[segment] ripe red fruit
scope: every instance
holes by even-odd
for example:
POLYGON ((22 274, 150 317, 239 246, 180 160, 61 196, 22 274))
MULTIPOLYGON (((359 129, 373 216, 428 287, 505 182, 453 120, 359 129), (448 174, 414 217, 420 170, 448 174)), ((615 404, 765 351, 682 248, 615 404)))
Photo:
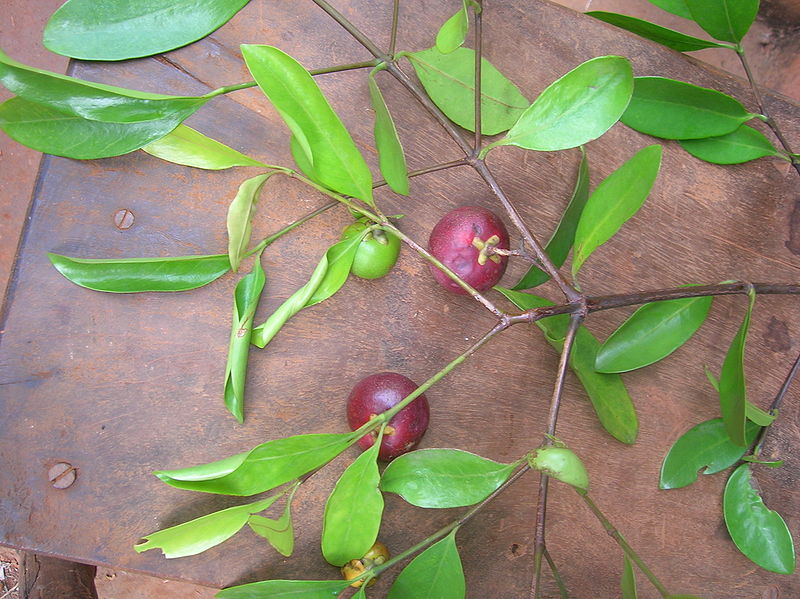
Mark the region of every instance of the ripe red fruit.
MULTIPOLYGON (((394 406, 419 387, 411 380, 401 374, 390 372, 382 372, 367 377, 358 382, 352 390, 347 401, 347 418, 351 430, 355 430, 372 418, 394 406)), ((429 407, 426 397, 422 394, 399 412, 390 420, 384 432, 379 453, 379 458, 387 461, 407 452, 417 445, 427 429, 429 421, 429 407)), ((358 444, 364 451, 372 446, 377 438, 377 430, 359 439, 358 444)))
MULTIPOLYGON (((478 291, 486 290, 496 284, 504 274, 508 261, 507 257, 492 253, 490 248, 509 249, 508 233, 502 221, 493 212, 478 206, 463 206, 448 213, 436 224, 431 233, 428 246, 429 252, 478 291)), ((438 268, 432 265, 431 270, 437 281, 445 288, 456 293, 467 294, 464 290, 438 268)))

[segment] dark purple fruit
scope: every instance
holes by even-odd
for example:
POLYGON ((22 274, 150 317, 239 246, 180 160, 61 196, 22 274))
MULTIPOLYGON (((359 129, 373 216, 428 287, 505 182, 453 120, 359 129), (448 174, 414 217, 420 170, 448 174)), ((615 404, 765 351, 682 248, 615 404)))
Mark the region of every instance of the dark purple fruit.
MULTIPOLYGON (((347 401, 347 418, 351 430, 355 430, 379 414, 393 407, 418 387, 415 383, 405 376, 390 371, 371 375, 358 382, 352 390, 347 401)), ((426 397, 422 394, 399 412, 390 420, 385 430, 379 452, 379 458, 387 461, 407 452, 417 445, 427 429, 429 421, 429 407, 426 397)), ((364 451, 373 445, 377 437, 377 430, 361 438, 357 443, 364 451)))
MULTIPOLYGON (((493 212, 478 206, 463 206, 448 213, 437 223, 431 233, 428 248, 431 254, 456 273, 461 278, 478 291, 489 289, 499 281, 504 273, 507 265, 507 257, 492 252, 493 247, 506 250, 510 247, 508 233, 502 221, 493 212)), ((456 293, 467 294, 464 290, 437 267, 431 265, 431 271, 438 282, 447 289, 456 293)))

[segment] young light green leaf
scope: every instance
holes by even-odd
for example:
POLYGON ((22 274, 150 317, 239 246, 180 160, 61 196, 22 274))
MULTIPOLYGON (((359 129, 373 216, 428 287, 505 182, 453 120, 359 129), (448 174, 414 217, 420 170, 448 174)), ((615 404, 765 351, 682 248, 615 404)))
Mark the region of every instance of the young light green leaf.
POLYGON ((252 271, 241 279, 235 288, 232 323, 223 394, 226 407, 240 423, 244 421, 244 396, 251 330, 254 316, 262 292, 265 284, 265 275, 260 263, 260 252, 254 263, 252 271))
POLYGON ((267 499, 218 511, 172 527, 163 529, 142 538, 146 541, 133 546, 138 553, 159 547, 166 558, 175 558, 196 555, 229 539, 247 523, 250 515, 268 509, 281 495, 277 494, 267 499))
POLYGON ((353 559, 357 559, 365 555, 375 542, 379 531, 384 505, 383 497, 378 487, 380 476, 377 464, 377 459, 380 443, 376 442, 359 456, 343 473, 329 497, 325 507, 321 545, 323 556, 332 565, 341 566, 353 559))
POLYGON ((747 446, 745 431, 746 417, 746 383, 744 369, 744 358, 745 344, 752 312, 756 297, 755 292, 751 287, 749 294, 749 300, 744 319, 732 341, 724 360, 719 379, 719 391, 721 415, 727 431, 732 441, 741 446, 747 446))
POLYGON ((0 126, 12 139, 26 146, 45 153, 77 159, 98 159, 126 154, 162 137, 174 129, 186 116, 179 114, 162 119, 130 123, 110 123, 91 120, 65 113, 20 97, 14 97, 0 104, 0 126))
POLYGON ((405 454, 392 461, 386 469, 381 480, 381 489, 385 492, 396 493, 409 503, 418 507, 433 508, 446 508, 472 505, 482 501, 509 478, 517 464, 502 464, 465 451, 454 449, 422 449, 405 454))
POLYGON ((762 427, 769 426, 775 420, 776 416, 760 408, 748 400, 745 401, 745 413, 748 420, 762 427))
POLYGON ((484 152, 497 145, 515 145, 529 150, 552 151, 576 147, 599 137, 618 121, 628 105, 633 91, 633 76, 631 63, 621 56, 601 56, 583 63, 548 86, 524 112, 505 136, 487 147, 484 152))
POLYGON ((632 314, 618 329, 611 334, 598 351, 595 367, 598 372, 626 372, 652 364, 668 356, 689 340, 705 321, 714 298, 708 296, 655 302, 643 305, 632 314))
POLYGON ((687 19, 691 20, 692 18, 691 14, 684 0, 647 0, 652 4, 668 12, 687 19))
POLYGON ((297 482, 288 497, 286 503, 283 513, 278 519, 273 519, 258 515, 251 515, 247 523, 254 532, 260 536, 268 540, 271 546, 283 556, 288 557, 292 555, 294 547, 294 534, 293 523, 291 513, 291 505, 295 491, 300 486, 297 482))
POLYGON ((634 82, 634 89, 630 104, 620 120, 626 125, 638 131, 661 138, 681 140, 704 138, 724 135, 730 133, 755 116, 747 111, 739 101, 732 97, 717 91, 683 82, 661 77, 635 77, 634 82))
POLYGON ((589 489, 589 477, 584 465, 578 456, 571 450, 565 447, 555 446, 546 446, 540 448, 528 457, 528 462, 531 467, 542 472, 555 479, 573 486, 579 493, 586 494, 589 489))
POLYGON ((726 484, 723 501, 725 522, 732 539, 741 552, 752 561, 764 569, 774 572, 788 575, 794 572, 796 564, 795 550, 791 534, 783 518, 776 512, 767 508, 759 493, 756 482, 752 480, 751 468, 749 464, 742 464, 733 473, 726 484))
POLYGON ((402 146, 399 139, 395 125, 375 78, 376 69, 371 72, 368 78, 368 83, 372 107, 375 112, 374 137, 379 156, 379 166, 385 180, 392 190, 402 195, 409 195, 409 182, 408 171, 402 146))
POLYGON ((139 0, 132 2, 121 0, 98 2, 91 0, 69 0, 52 15, 45 28, 43 43, 50 51, 74 58, 86 60, 123 60, 159 54, 191 43, 211 33, 225 23, 245 5, 248 0, 173 0, 166 6, 162 0, 139 0))
POLYGON ((707 379, 715 391, 719 392, 719 381, 710 369, 705 365, 703 367, 707 379))
POLYGON ((678 142, 687 152, 699 159, 716 164, 738 164, 768 156, 783 156, 761 132, 747 125, 741 125, 738 129, 725 135, 700 139, 682 140, 678 142))
POLYGON ((759 9, 759 0, 684 0, 693 20, 707 33, 715 39, 736 43, 740 42, 754 21, 759 9))
POLYGON ((469 21, 467 0, 462 0, 462 5, 460 9, 442 25, 437 34, 435 43, 438 51, 444 54, 452 52, 464 44, 469 28, 469 21))
POLYGON ((626 553, 624 556, 624 565, 621 583, 622 599, 637 599, 638 597, 635 574, 632 563, 626 553))
POLYGON ((596 248, 608 241, 620 228, 623 224, 635 214, 647 198, 659 172, 662 153, 661 145, 652 145, 640 150, 600 184, 588 199, 576 231, 572 265, 572 273, 574 278, 583 264, 596 248))
POLYGON ((181 165, 210 170, 221 170, 239 166, 258 166, 265 167, 268 166, 239 152, 185 125, 181 124, 171 132, 162 138, 148 144, 140 149, 163 160, 181 165))
POLYGON ((622 14, 600 11, 591 11, 584 13, 597 19, 626 30, 645 38, 681 52, 688 52, 708 48, 732 48, 727 44, 722 44, 690 36, 646 21, 622 14))
POLYGON ((408 564, 401 572, 395 580, 388 594, 388 599, 463 599, 465 595, 465 581, 461 562, 455 540, 455 536, 458 529, 454 529, 449 535, 429 547, 408 564))
POLYGON ((102 259, 89 259, 69 257, 49 252, 48 257, 55 268, 70 281, 85 288, 103 292, 118 293, 183 291, 197 288, 212 282, 230 270, 228 256, 224 254, 214 255, 152 258, 102 259))
POLYGON ((357 250, 363 236, 358 235, 339 242, 330 247, 317 265, 308 282, 301 287, 273 312, 264 323, 254 328, 251 338, 251 342, 258 347, 263 348, 277 333, 288 320, 302 309, 312 306, 328 298, 341 288, 346 281, 357 250))
MULTIPOLYGON (((661 489, 674 489, 689 486, 697 480, 699 470, 705 466, 704 474, 715 474, 735 464, 744 454, 746 449, 732 442, 721 419, 713 419, 699 424, 687 431, 674 443, 665 457, 661 468, 659 485, 661 489)), ((760 430, 759 426, 749 422, 746 433, 748 444, 752 443, 760 430)))
POLYGON ((251 237, 253 218, 260 193, 265 183, 274 173, 274 171, 245 180, 240 186, 237 193, 228 210, 227 217, 227 227, 229 242, 228 253, 232 270, 236 272, 242 259, 246 256, 248 247, 251 237))
MULTIPOLYGON (((583 210, 589 195, 589 173, 588 162, 585 150, 581 148, 582 157, 580 162, 575 186, 571 198, 553 235, 548 242, 545 248, 545 252, 556 267, 560 268, 564 263, 574 242, 575 233, 583 210)), ((550 277, 544 271, 533 265, 512 289, 516 290, 531 289, 547 281, 550 277)))
POLYGON ((269 441, 256 447, 251 451, 207 464, 182 469, 157 471, 155 475, 164 482, 174 487, 204 492, 242 496, 251 495, 275 488, 322 466, 344 451, 356 438, 353 433, 313 434, 300 435, 269 441))
MULTIPOLYGON (((474 49, 460 47, 448 54, 442 54, 436 47, 407 55, 420 81, 431 99, 451 121, 470 131, 475 131, 474 107, 475 103, 475 60, 474 49)), ((511 127, 530 104, 517 87, 487 60, 482 58, 481 65, 481 127, 483 135, 493 135, 506 131, 511 127)))
POLYGON ((307 70, 293 58, 273 46, 243 44, 241 50, 248 68, 261 89, 278 111, 294 137, 303 148, 307 161, 313 166, 313 177, 332 190, 360 199, 374 206, 372 191, 372 176, 367 165, 348 132, 307 70))
POLYGON ((258 598, 281 599, 334 599, 349 585, 349 581, 337 580, 314 581, 310 580, 266 580, 227 588, 222 590, 215 595, 216 599, 254 599, 258 598))
MULTIPOLYGON (((577 333, 570 362, 570 366, 585 389, 600 422, 604 429, 621 442, 629 444, 634 443, 638 434, 638 420, 634 406, 622 380, 618 374, 606 374, 595 372, 594 365, 600 344, 586 328, 581 326, 577 333)), ((561 352, 569 323, 569 315, 557 315, 540 320, 535 323, 544 333, 547 340, 557 351, 561 352)), ((496 286, 494 287, 519 308, 524 310, 553 305, 549 300, 530 294, 496 286)))

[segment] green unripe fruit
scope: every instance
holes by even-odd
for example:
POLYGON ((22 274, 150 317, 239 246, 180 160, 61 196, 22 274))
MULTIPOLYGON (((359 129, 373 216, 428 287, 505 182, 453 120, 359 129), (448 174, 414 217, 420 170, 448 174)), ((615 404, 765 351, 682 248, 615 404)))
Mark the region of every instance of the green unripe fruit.
POLYGON ((529 465, 533 468, 541 471, 551 477, 566 483, 572 486, 582 493, 588 492, 589 484, 588 474, 582 462, 574 452, 564 447, 550 446, 541 448, 528 457, 529 465))
MULTIPOLYGON (((366 234, 360 243, 356 252, 351 271, 356 276, 366 279, 375 279, 383 277, 390 272, 398 259, 400 248, 400 240, 394 235, 379 229, 374 229, 366 234)), ((356 236, 361 236, 370 226, 365 219, 361 219, 344 228, 341 239, 346 239, 356 236)))

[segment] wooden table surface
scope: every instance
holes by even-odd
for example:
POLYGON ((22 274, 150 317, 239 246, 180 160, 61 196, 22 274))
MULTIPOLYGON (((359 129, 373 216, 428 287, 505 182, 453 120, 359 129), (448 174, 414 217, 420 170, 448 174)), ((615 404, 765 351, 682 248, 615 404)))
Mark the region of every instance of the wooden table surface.
MULTIPOLYGON (((323 561, 318 547, 323 501, 354 449, 303 485, 295 501, 296 556, 285 560, 248 531, 199 556, 166 561, 156 550, 137 555, 132 548, 142 535, 242 501, 177 490, 158 482, 151 471, 213 461, 285 435, 346 430, 343 403, 353 382, 373 372, 391 369, 423 382, 492 327, 494 319, 474 301, 449 295, 433 283, 426 264, 406 249, 391 276, 375 282, 352 280, 332 299, 295 317, 265 350, 251 352, 245 425, 237 425, 221 404, 234 276, 195 291, 178 294, 105 295, 80 288, 63 279, 46 260, 49 251, 80 257, 157 256, 225 252, 225 214, 240 182, 257 171, 204 172, 167 164, 140 152, 117 158, 85 162, 46 156, 11 287, 0 351, 0 544, 220 587, 267 578, 330 578, 339 574, 323 561), (46 471, 60 460, 78 467, 78 481, 65 491, 50 487, 46 471), (134 226, 121 232, 113 223, 120 208, 134 212, 134 226)), ((661 364, 625 376, 642 424, 638 443, 624 447, 602 431, 577 381, 569 379, 558 433, 588 464, 595 499, 672 590, 721 599, 758 598, 774 584, 789 598, 800 593, 800 580, 762 571, 734 550, 720 516, 724 476, 704 477, 689 489, 658 491, 660 460, 677 437, 693 425, 717 415, 718 405, 702 373, 703 363, 717 371, 745 308, 744 297, 716 299, 712 317, 692 341, 661 364)), ((583 268, 582 287, 595 294, 731 279, 796 283, 800 258, 797 176, 785 163, 767 160, 728 168, 695 161, 674 143, 665 143, 662 172, 644 209, 583 268)), ((540 443, 557 358, 538 334, 516 326, 429 391, 433 419, 423 447, 459 447, 497 460, 510 462, 540 443)), ((195 94, 249 79, 238 50, 238 43, 276 44, 310 69, 371 58, 313 4, 253 0, 232 22, 201 42, 161 57, 116 64, 80 63, 72 68, 76 77, 164 93, 195 94)), ((730 92, 755 107, 742 82, 704 68, 685 57, 553 4, 515 0, 487 5, 485 55, 532 99, 545 85, 586 59, 605 54, 627 55, 638 75, 663 75, 730 92)), ((536 476, 523 478, 458 534, 470 597, 525 597, 531 579, 536 476)), ((552 485, 547 544, 575 598, 616 597, 623 556, 570 490, 552 485)), ((538 237, 547 239, 571 191, 579 154, 498 149, 488 162, 538 237)), ((216 99, 188 121, 191 126, 261 160, 291 166, 287 129, 257 89, 216 99)), ((797 351, 800 309, 796 297, 763 297, 758 300, 746 351, 751 398, 762 406, 775 394, 797 351)), ((386 213, 403 213, 402 230, 422 242, 439 216, 459 203, 493 206, 489 192, 469 169, 414 178, 410 199, 381 190, 376 198, 386 213)), ((258 322, 298 287, 350 217, 341 209, 278 241, 263 257, 268 282, 258 322)), ((780 511, 797 537, 800 518, 796 489, 800 467, 792 452, 800 437, 798 394, 792 391, 765 452, 787 459, 784 469, 757 471, 767 503, 780 511)), ((397 83, 380 76, 412 169, 460 157, 457 149, 397 83)), ((346 73, 317 79, 374 168, 377 163, 364 73, 346 73)), ((382 538, 397 553, 456 517, 460 510, 424 511, 389 496, 382 538)), ((326 201, 291 182, 279 181, 261 197, 254 235, 269 234, 326 201)), ((588 147, 593 186, 651 139, 619 125, 588 147)), ((418 0, 403 3, 399 48, 427 48, 451 8, 418 0)), ((386 46, 390 21, 387 2, 339 2, 342 11, 380 44, 386 46)), ((777 97, 767 97, 770 110, 792 140, 800 133, 799 107, 777 97)), ((593 315, 588 325, 601 339, 623 320, 625 312, 593 315)), ((655 596, 642 580, 642 598, 655 596)), ((550 582, 545 597, 558 596, 550 582)))

